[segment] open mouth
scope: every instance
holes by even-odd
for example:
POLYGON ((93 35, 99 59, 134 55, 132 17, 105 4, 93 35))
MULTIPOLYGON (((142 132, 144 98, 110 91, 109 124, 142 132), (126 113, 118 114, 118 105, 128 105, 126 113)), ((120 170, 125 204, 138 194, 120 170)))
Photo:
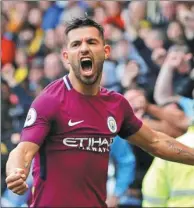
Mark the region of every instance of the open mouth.
POLYGON ((88 75, 92 73, 92 60, 89 58, 85 58, 81 59, 81 67, 84 72, 84 73, 88 74, 88 75))

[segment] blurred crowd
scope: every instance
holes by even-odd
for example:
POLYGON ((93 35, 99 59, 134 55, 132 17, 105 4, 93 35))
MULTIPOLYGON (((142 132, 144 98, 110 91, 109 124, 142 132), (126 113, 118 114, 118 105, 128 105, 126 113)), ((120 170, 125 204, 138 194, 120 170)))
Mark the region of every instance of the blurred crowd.
MULTIPOLYGON (((1 91, 2 99, 1 112, 2 118, 1 131, 1 148, 2 170, 1 190, 3 194, 6 188, 4 181, 5 177, 5 165, 9 153, 18 143, 20 139, 20 134, 29 108, 33 100, 46 85, 68 73, 68 65, 62 60, 61 51, 66 48, 65 32, 65 22, 73 18, 87 15, 103 25, 105 33, 105 41, 112 46, 111 57, 105 61, 102 79, 102 86, 123 94, 133 108, 135 114, 153 129, 166 133, 171 136, 176 137, 183 135, 194 122, 194 2, 169 1, 57 1, 2 1, 1 26, 1 91), (152 6, 155 11, 150 12, 152 6)), ((142 181, 154 158, 139 148, 131 145, 136 161, 134 180, 129 183, 127 193, 137 199, 142 200, 142 181)))

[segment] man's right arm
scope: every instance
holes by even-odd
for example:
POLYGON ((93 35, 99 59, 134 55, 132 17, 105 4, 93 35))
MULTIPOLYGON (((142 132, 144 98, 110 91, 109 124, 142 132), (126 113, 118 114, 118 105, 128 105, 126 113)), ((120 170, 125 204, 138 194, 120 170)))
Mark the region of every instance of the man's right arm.
POLYGON ((39 150, 40 147, 44 142, 50 130, 52 120, 55 120, 56 113, 59 108, 59 102, 53 102, 56 96, 53 96, 50 92, 48 86, 47 90, 43 91, 33 102, 29 111, 25 122, 24 127, 21 133, 21 141, 19 145, 11 152, 7 163, 6 170, 7 176, 6 180, 7 186, 13 192, 19 194, 23 194, 27 189, 26 179, 29 173, 31 164, 33 159, 35 155, 39 150))
POLYGON ((6 179, 7 187, 15 193, 21 195, 19 194, 24 194, 28 187, 25 181, 28 176, 30 169, 31 164, 33 159, 35 155, 38 151, 40 147, 36 144, 31 142, 22 142, 10 153, 6 166, 6 171, 7 177, 6 179))

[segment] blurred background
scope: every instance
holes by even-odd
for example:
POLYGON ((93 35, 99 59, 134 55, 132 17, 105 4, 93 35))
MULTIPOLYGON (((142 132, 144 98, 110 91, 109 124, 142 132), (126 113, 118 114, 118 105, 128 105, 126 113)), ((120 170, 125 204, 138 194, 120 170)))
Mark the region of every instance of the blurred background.
MULTIPOLYGON (((29 108, 33 100, 46 85, 68 73, 68 68, 60 53, 67 47, 64 33, 65 27, 64 23, 72 18, 87 15, 104 26, 106 43, 110 44, 112 48, 111 57, 105 61, 102 79, 102 86, 123 94, 132 106, 135 114, 152 128, 174 137, 179 137, 187 131, 188 127, 193 125, 194 117, 194 2, 187 1, 103 1, 3 1, 1 15, 1 116, 1 156, 2 160, 1 175, 1 193, 14 205, 14 199, 6 195, 5 174, 5 166, 9 153, 18 143, 20 139, 20 134, 29 108)), ((124 196, 133 199, 127 204, 141 207, 142 197, 142 181, 154 158, 139 148, 131 145, 135 161, 133 180, 129 181, 124 196)), ((112 185, 112 179, 116 180, 117 166, 112 162, 115 168, 110 171, 109 178, 112 185)), ((18 205, 24 202, 20 198, 18 205)))

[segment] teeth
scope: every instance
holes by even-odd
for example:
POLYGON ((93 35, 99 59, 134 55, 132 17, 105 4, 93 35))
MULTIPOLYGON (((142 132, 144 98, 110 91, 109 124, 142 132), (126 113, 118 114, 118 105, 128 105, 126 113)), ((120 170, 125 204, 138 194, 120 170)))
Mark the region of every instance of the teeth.
POLYGON ((91 61, 91 59, 89 58, 82 58, 81 61, 91 61))

